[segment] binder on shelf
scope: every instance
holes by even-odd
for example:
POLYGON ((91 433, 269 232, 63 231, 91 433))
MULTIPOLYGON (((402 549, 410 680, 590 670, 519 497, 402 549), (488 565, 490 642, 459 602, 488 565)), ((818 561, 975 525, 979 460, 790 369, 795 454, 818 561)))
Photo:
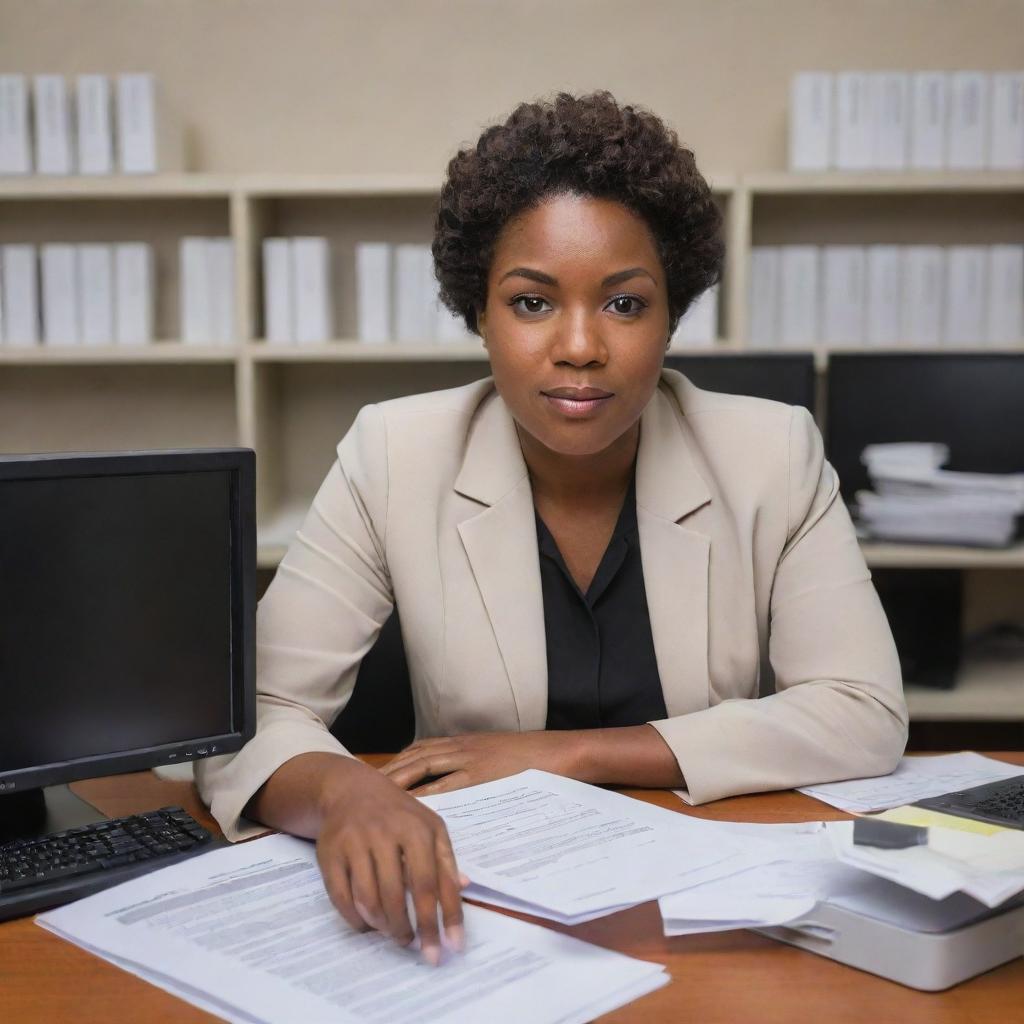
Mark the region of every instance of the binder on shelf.
POLYGON ((265 238, 262 243, 263 267, 263 285, 264 339, 271 343, 289 343, 294 341, 293 320, 293 290, 290 242, 288 238, 265 238))
POLYGON ((988 149, 989 91, 989 75, 983 72, 961 71, 950 74, 946 168, 954 170, 977 170, 985 167, 988 149))
POLYGON ((210 278, 207 254, 207 239, 203 237, 183 237, 179 244, 181 337, 185 343, 205 345, 213 342, 213 283, 210 278))
POLYGON ((234 344, 235 334, 234 253, 232 239, 228 237, 218 237, 206 239, 206 252, 207 272, 210 284, 210 333, 212 342, 223 344, 234 344))
POLYGON ((718 286, 716 285, 705 290, 695 299, 678 324, 672 338, 671 348, 708 348, 714 346, 718 333, 718 286))
POLYGON ((850 71, 837 74, 835 80, 836 97, 835 106, 836 121, 835 130, 835 165, 838 170, 855 171, 868 170, 872 167, 874 142, 874 120, 872 108, 872 91, 867 73, 850 71))
POLYGON ((779 314, 780 284, 780 248, 773 246, 756 246, 751 249, 749 295, 749 337, 751 346, 757 348, 771 348, 778 343, 780 335, 779 314))
POLYGON ((428 245, 403 243, 395 246, 394 259, 395 332, 398 342, 423 342, 431 339, 436 328, 436 317, 433 310, 437 289, 433 274, 432 256, 428 245))
POLYGON ((817 246, 809 245, 780 246, 780 279, 779 340, 783 346, 804 348, 816 344, 820 339, 819 251, 817 246))
POLYGON ((115 300, 116 304, 115 327, 116 343, 123 345, 134 345, 147 344, 153 342, 153 300, 154 270, 151 246, 146 243, 122 243, 114 246, 115 277, 115 300))
POLYGON ((78 172, 84 175, 109 175, 114 173, 110 83, 108 76, 101 74, 84 74, 77 76, 75 90, 77 133, 77 162, 78 172))
POLYGON ((912 74, 910 113, 910 138, 909 167, 915 170, 940 170, 945 167, 949 77, 947 73, 939 71, 923 71, 912 74))
POLYGON ((114 288, 113 249, 111 245, 89 243, 76 246, 77 266, 77 281, 79 290, 80 342, 87 346, 100 346, 113 344, 115 336, 114 325, 114 288))
POLYGON ((874 72, 869 75, 869 88, 871 95, 869 106, 874 115, 874 133, 872 166, 879 170, 905 170, 908 164, 910 76, 903 72, 874 72))
POLYGON ((832 159, 832 146, 833 76, 826 72, 799 72, 791 79, 789 117, 789 166, 792 171, 824 171, 830 167, 832 159))
POLYGON ((978 346, 984 343, 987 334, 985 320, 987 296, 986 266, 989 254, 985 246, 949 246, 946 255, 946 272, 944 324, 944 335, 943 340, 946 344, 964 346, 978 346))
POLYGON ((32 158, 30 141, 28 81, 24 74, 0 74, 0 175, 20 175, 32 173, 32 158))
POLYGON ((392 335, 390 321, 391 299, 392 255, 390 244, 385 242, 359 242, 355 247, 358 338, 363 343, 380 343, 389 341, 392 335))
POLYGON ((994 245, 989 248, 989 258, 986 319, 987 323, 987 342, 992 345, 1006 345, 1019 344, 1024 337, 1024 245, 994 245))
POLYGON ((907 343, 920 346, 939 346, 942 337, 943 291, 945 284, 945 254, 941 246, 912 246, 902 246, 901 299, 901 335, 907 343))
POLYGON ((52 74, 40 74, 33 77, 35 146, 35 170, 41 174, 68 175, 74 172, 70 113, 66 81, 62 75, 52 74))
POLYGON ((39 341, 38 272, 35 246, 26 244, 6 244, 0 250, 2 261, 2 280, 0 284, 5 304, 4 341, 7 345, 22 347, 36 345, 39 341))
POLYGON ((54 346, 75 345, 79 340, 79 318, 75 247, 70 244, 43 244, 40 255, 41 275, 43 338, 45 344, 54 346))
POLYGON ((870 346, 894 345, 901 342, 901 282, 902 260, 900 247, 896 245, 873 245, 866 248, 866 299, 864 332, 866 344, 870 346))
POLYGON ((174 113, 162 99, 154 75, 147 73, 130 73, 117 75, 117 130, 119 169, 124 174, 150 174, 184 170, 184 152, 182 131, 174 113))
POLYGON ((323 237, 296 237, 291 240, 292 274, 294 289, 294 340, 298 343, 322 343, 330 340, 333 334, 329 251, 327 239, 323 237))
POLYGON ((987 159, 987 166, 992 169, 1005 170, 1024 170, 1024 72, 1013 72, 998 72, 991 75, 991 118, 987 159))
POLYGON ((865 278, 866 253, 862 246, 830 245, 822 249, 822 275, 823 279, 821 336, 825 343, 831 345, 861 345, 864 340, 864 316, 866 295, 865 278))

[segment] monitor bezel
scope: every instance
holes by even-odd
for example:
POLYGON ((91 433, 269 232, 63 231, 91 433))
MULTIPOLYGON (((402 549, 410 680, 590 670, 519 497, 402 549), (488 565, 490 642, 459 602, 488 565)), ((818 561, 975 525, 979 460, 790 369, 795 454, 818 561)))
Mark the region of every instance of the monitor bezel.
POLYGON ((184 763, 239 750, 255 733, 256 717, 255 665, 256 571, 255 453, 249 448, 226 448, 0 455, 0 481, 207 472, 229 473, 231 502, 230 513, 231 543, 231 729, 224 733, 107 754, 95 755, 46 764, 0 771, 0 796, 36 788, 184 763))

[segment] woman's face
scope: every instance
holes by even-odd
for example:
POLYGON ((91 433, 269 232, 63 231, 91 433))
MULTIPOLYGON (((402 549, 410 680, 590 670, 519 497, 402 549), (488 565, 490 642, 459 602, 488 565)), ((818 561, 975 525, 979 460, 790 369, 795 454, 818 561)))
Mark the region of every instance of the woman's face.
POLYGON ((488 279, 486 306, 477 321, 488 351, 496 387, 520 427, 549 450, 566 455, 594 455, 608 448, 633 428, 656 388, 668 339, 668 310, 665 278, 652 235, 642 219, 615 201, 572 195, 555 196, 507 223, 497 241, 488 279))

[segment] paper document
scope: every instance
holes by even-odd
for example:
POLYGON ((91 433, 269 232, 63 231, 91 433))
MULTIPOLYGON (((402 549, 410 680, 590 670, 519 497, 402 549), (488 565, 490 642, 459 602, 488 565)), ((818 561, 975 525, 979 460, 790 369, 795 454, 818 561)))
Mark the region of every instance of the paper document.
POLYGON ((898 849, 887 849, 853 844, 853 822, 828 822, 827 831, 837 858, 840 862, 889 880, 938 901, 958 892, 965 893, 989 907, 995 907, 1024 890, 1024 833, 1008 830, 991 835, 984 835, 944 828, 928 828, 928 844, 898 849))
POLYGON ((465 895, 566 923, 576 923, 644 902, 711 877, 732 873, 752 863, 749 845, 708 823, 570 779, 537 770, 529 770, 512 777, 442 795, 422 798, 446 823, 460 869, 473 881, 465 895))
POLYGON ((857 869, 840 864, 835 857, 822 822, 791 824, 715 823, 720 827, 765 847, 764 861, 737 873, 660 898, 659 903, 666 936, 780 925, 803 917, 831 893, 838 891, 864 875, 857 869))
POLYGON ((285 836, 273 836, 199 856, 37 917, 38 924, 204 1009, 232 1021, 318 1024, 390 1024, 538 1022, 586 1022, 668 982, 662 966, 629 958, 511 918, 470 906, 465 906, 466 953, 446 953, 439 968, 425 964, 414 949, 403 949, 378 932, 352 932, 328 900, 311 843, 285 836))
POLYGON ((994 760, 971 751, 945 755, 904 757, 894 772, 886 776, 802 787, 799 791, 849 813, 863 813, 890 808, 955 791, 1024 774, 1024 767, 994 760))

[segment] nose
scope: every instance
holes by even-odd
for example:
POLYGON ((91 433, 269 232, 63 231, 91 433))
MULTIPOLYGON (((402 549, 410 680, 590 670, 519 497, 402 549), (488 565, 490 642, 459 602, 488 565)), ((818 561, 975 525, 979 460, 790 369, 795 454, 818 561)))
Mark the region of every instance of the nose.
POLYGON ((579 367, 591 365, 602 365, 607 361, 608 351, 598 323, 586 310, 580 309, 560 318, 557 328, 551 355, 554 363, 579 367))

